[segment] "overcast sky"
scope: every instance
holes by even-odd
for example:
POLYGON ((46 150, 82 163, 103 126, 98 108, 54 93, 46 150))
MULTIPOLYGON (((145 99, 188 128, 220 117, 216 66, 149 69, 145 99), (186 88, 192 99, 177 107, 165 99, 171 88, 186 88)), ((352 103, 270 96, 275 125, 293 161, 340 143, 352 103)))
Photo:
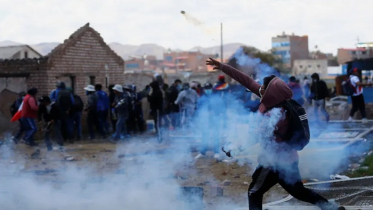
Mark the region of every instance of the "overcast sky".
POLYGON ((238 42, 253 46, 263 50, 271 49, 271 37, 285 32, 309 36, 309 47, 312 51, 317 44, 322 51, 336 53, 337 48, 344 47, 354 47, 358 36, 361 41, 373 41, 373 29, 372 25, 373 15, 373 0, 138 0, 134 1, 124 0, 34 0, 30 1, 22 0, 0 0, 0 41, 7 40, 30 44, 34 44, 42 42, 61 42, 77 29, 87 22, 102 35, 106 43, 117 42, 136 45, 146 43, 155 43, 165 47, 187 49, 197 46, 209 47, 220 44, 220 22, 224 23, 224 43, 238 42), (180 14, 181 9, 201 21, 210 32, 195 26, 189 22, 180 14))

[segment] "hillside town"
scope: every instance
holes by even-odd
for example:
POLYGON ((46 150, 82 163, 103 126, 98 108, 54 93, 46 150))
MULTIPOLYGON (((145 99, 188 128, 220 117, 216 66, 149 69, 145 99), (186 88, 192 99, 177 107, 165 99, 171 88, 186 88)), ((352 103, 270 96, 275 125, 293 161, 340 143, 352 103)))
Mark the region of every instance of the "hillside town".
MULTIPOLYGON (((324 210, 373 209, 373 42, 352 40, 349 46, 337 48, 331 52, 310 44, 309 40, 318 38, 283 31, 266 38, 269 45, 264 50, 256 47, 255 43, 223 43, 223 23, 221 23, 221 43, 207 47, 193 47, 188 50, 153 44, 132 45, 106 41, 110 34, 105 31, 98 31, 94 24, 87 23, 79 28, 64 35, 66 39, 37 44, 0 40, 0 166, 4 169, 0 174, 0 201, 4 209, 46 209, 140 209, 169 210, 177 208, 185 210, 262 209, 320 209, 324 210)), ((182 16, 197 27, 204 27, 201 22, 182 9, 182 16)))

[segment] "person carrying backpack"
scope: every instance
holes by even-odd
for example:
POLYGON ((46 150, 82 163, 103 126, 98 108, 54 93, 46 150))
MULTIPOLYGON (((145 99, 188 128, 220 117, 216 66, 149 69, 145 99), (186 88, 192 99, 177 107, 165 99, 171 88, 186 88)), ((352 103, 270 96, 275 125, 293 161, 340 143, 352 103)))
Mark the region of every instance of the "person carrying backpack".
POLYGON ((58 107, 55 102, 51 102, 50 98, 48 96, 44 96, 39 99, 40 103, 38 113, 38 120, 43 124, 44 140, 46 144, 48 152, 53 150, 52 145, 52 144, 49 137, 51 130, 52 125, 54 124, 55 129, 55 133, 57 140, 57 144, 60 146, 60 150, 63 150, 63 138, 61 133, 60 126, 55 123, 61 122, 59 120, 60 111, 59 113, 58 107))
POLYGON ((94 140, 95 138, 94 126, 96 125, 97 113, 97 105, 98 97, 95 93, 95 89, 93 85, 88 85, 88 86, 84 88, 88 97, 87 106, 84 110, 88 112, 87 118, 87 122, 89 133, 89 138, 90 140, 94 140))
POLYGON ((114 91, 115 97, 114 102, 112 105, 115 109, 116 110, 117 118, 116 130, 114 135, 113 140, 116 141, 120 140, 122 135, 126 135, 127 133, 127 127, 126 122, 129 116, 129 113, 128 106, 131 105, 131 101, 130 96, 126 93, 124 93, 123 86, 118 84, 111 89, 114 91))
POLYGON ((106 92, 102 90, 102 85, 100 84, 96 84, 95 87, 97 97, 98 95, 97 107, 98 127, 99 130, 103 138, 106 138, 106 136, 109 131, 109 126, 107 122, 109 111, 110 106, 109 105, 109 98, 106 92))
POLYGON ((362 117, 362 121, 363 123, 367 123, 368 122, 366 117, 365 102, 363 94, 363 87, 369 86, 373 86, 372 85, 371 83, 365 84, 361 82, 360 82, 358 69, 356 68, 355 68, 349 71, 350 75, 349 79, 350 83, 349 85, 351 85, 353 89, 353 92, 351 96, 352 103, 352 107, 350 111, 350 115, 348 119, 348 121, 352 121, 352 119, 354 116, 357 110, 361 110, 360 111, 362 117))
POLYGON ((57 89, 53 90, 50 95, 51 102, 55 102, 59 109, 60 113, 60 120, 55 124, 61 126, 62 133, 64 137, 64 139, 70 141, 68 142, 73 143, 72 136, 73 131, 73 127, 70 121, 70 118, 73 106, 75 102, 74 103, 74 98, 72 93, 66 87, 65 83, 61 81, 57 83, 57 89))
MULTIPOLYGON (((292 92, 285 82, 273 75, 263 79, 263 86, 257 83, 247 75, 240 71, 232 67, 210 58, 205 64, 213 66, 215 70, 220 70, 225 73, 257 95, 261 97, 261 102, 259 106, 259 112, 265 116, 269 116, 272 109, 276 107, 281 108, 281 112, 286 114, 277 122, 275 130, 271 139, 259 139, 261 150, 258 160, 259 165, 256 169, 252 177, 252 182, 249 187, 248 192, 249 210, 262 210, 262 203, 263 195, 271 188, 278 183, 294 197, 300 200, 316 205, 324 210, 339 209, 336 205, 329 202, 324 198, 311 190, 304 187, 299 171, 298 162, 298 154, 296 149, 292 147, 288 141, 288 135, 291 130, 292 122, 289 115, 294 111, 287 108, 282 107, 282 104, 287 104, 292 97, 292 92)), ((305 114, 298 117, 299 123, 307 119, 305 114)), ((298 133, 294 131, 294 135, 298 133)))
POLYGON ((74 126, 75 129, 72 129, 73 133, 72 132, 72 137, 74 137, 75 131, 76 128, 77 135, 75 140, 80 141, 82 137, 82 121, 81 123, 83 108, 84 108, 84 104, 80 96, 77 95, 73 93, 74 100, 74 104, 72 110, 71 118, 72 126, 74 126))
POLYGON ((329 92, 326 83, 322 80, 320 80, 319 74, 315 73, 311 75, 312 80, 311 89, 311 93, 312 103, 314 107, 314 111, 315 117, 318 121, 319 120, 318 113, 319 106, 321 111, 325 117, 326 122, 330 121, 329 120, 329 115, 325 108, 326 99, 329 98, 329 92))

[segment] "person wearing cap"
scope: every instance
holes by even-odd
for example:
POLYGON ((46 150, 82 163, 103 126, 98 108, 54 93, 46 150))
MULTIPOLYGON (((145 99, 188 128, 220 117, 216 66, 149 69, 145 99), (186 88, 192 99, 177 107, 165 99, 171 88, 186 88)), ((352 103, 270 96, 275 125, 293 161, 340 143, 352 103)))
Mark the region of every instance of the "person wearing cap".
MULTIPOLYGON (((17 100, 16 99, 12 105, 11 104, 10 110, 12 117, 18 112, 19 108, 21 105, 24 98, 26 94, 23 90, 22 92, 19 93, 19 96, 17 100)), ((19 124, 19 127, 17 131, 15 136, 13 138, 13 142, 17 144, 19 140, 19 139, 22 135, 25 130, 25 126, 23 124, 21 119, 18 120, 19 124)))
POLYGON ((128 137, 129 137, 130 133, 132 136, 136 131, 136 122, 134 110, 135 102, 133 87, 133 85, 124 85, 123 87, 124 91, 123 93, 127 95, 130 100, 131 101, 129 106, 128 107, 128 117, 126 121, 126 128, 127 128, 125 136, 128 137))
POLYGON ((357 110, 359 110, 361 114, 363 123, 367 123, 366 113, 365 106, 365 102, 363 94, 363 87, 372 86, 371 82, 367 84, 361 82, 359 76, 359 72, 357 68, 353 68, 355 69, 350 70, 350 77, 349 77, 351 85, 352 85, 354 89, 354 93, 351 97, 352 103, 352 107, 350 111, 350 115, 348 119, 348 121, 352 121, 352 119, 354 116, 357 110))
POLYGON ((312 103, 314 107, 314 113, 316 120, 319 120, 318 113, 319 106, 321 111, 325 117, 326 122, 330 121, 329 120, 329 115, 325 108, 325 105, 326 101, 329 97, 329 92, 326 83, 322 80, 320 80, 319 74, 315 73, 311 75, 312 80, 311 89, 311 93, 312 103))
POLYGON ((39 145, 34 141, 34 135, 37 131, 37 126, 35 120, 37 117, 38 110, 38 106, 36 98, 37 92, 38 94, 38 89, 33 87, 27 91, 27 94, 23 100, 23 105, 21 113, 21 119, 23 123, 25 126, 25 131, 26 133, 24 139, 26 143, 30 146, 35 146, 39 145))
POLYGON ((60 117, 60 113, 59 108, 56 104, 55 102, 51 102, 50 98, 48 96, 44 96, 39 99, 40 103, 38 113, 38 121, 43 124, 44 140, 46 144, 48 152, 52 150, 52 144, 49 137, 51 128, 54 123, 55 133, 55 135, 57 139, 57 143, 60 147, 61 150, 63 146, 63 138, 62 136, 60 122, 61 124, 60 117))
POLYGON ((95 133, 94 128, 97 117, 97 105, 98 97, 95 93, 95 89, 93 85, 88 85, 88 86, 84 88, 88 97, 87 105, 85 109, 84 110, 88 112, 87 121, 88 128, 89 132, 89 136, 90 140, 94 140, 95 138, 95 133))
POLYGON ((124 93, 122 85, 116 84, 112 89, 115 95, 114 103, 111 105, 115 108, 117 116, 116 131, 114 135, 113 140, 116 141, 120 140, 122 135, 126 135, 127 133, 127 127, 126 122, 128 118, 129 115, 128 108, 131 104, 131 100, 128 94, 124 93))

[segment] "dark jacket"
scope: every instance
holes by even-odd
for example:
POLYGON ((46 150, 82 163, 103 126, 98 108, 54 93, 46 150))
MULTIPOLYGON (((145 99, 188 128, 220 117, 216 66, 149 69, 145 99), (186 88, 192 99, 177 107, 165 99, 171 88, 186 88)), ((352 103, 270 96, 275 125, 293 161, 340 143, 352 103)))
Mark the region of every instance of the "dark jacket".
POLYGON ((175 100, 176 101, 179 94, 179 91, 175 85, 171 85, 171 86, 166 92, 168 99, 169 104, 168 108, 169 108, 171 112, 179 112, 179 105, 175 104, 175 100))
POLYGON ((75 94, 73 95, 74 99, 74 101, 73 110, 71 111, 76 112, 82 112, 84 108, 84 104, 80 96, 79 96, 75 94))
POLYGON ((159 111, 163 110, 163 96, 160 88, 158 84, 159 83, 155 81, 150 84, 152 91, 151 95, 148 95, 148 100, 150 104, 150 108, 152 111, 161 110, 159 111))
POLYGON ((93 112, 97 111, 97 106, 98 96, 94 93, 92 93, 88 95, 88 99, 87 104, 88 105, 86 109, 84 109, 90 111, 88 112, 93 112))
POLYGON ((114 107, 116 108, 117 114, 119 118, 123 117, 124 118, 128 118, 129 116, 129 111, 131 104, 131 96, 127 93, 129 92, 124 92, 117 95, 115 96, 114 103, 115 104, 114 107))
POLYGON ((55 121, 60 119, 60 113, 57 105, 53 102, 52 101, 51 106, 50 104, 51 108, 49 112, 46 106, 42 104, 39 106, 38 115, 38 120, 39 122, 43 120, 45 122, 51 122, 49 121, 53 120, 55 121))
MULTIPOLYGON (((298 160, 298 156, 297 151, 282 143, 287 140, 282 137, 287 135, 289 124, 289 116, 286 114, 283 119, 280 119, 275 126, 276 128, 273 134, 274 136, 274 141, 268 140, 267 144, 262 144, 261 142, 262 151, 258 158, 258 162, 261 164, 275 164, 281 162, 292 163, 298 160)), ((277 105, 287 100, 291 99, 293 94, 291 90, 286 83, 282 80, 276 77, 277 78, 272 79, 267 88, 266 86, 266 91, 262 97, 261 102, 259 106, 259 112, 265 115, 269 116, 269 111, 277 105)), ((221 70, 228 75, 255 94, 259 96, 259 91, 260 85, 247 75, 240 71, 228 65, 222 64, 221 66, 221 70)), ((282 107, 283 114, 285 111, 282 107)))
POLYGON ((321 80, 317 80, 316 82, 312 82, 311 89, 311 98, 315 100, 322 100, 328 97, 329 97, 329 92, 327 86, 325 82, 321 80))

